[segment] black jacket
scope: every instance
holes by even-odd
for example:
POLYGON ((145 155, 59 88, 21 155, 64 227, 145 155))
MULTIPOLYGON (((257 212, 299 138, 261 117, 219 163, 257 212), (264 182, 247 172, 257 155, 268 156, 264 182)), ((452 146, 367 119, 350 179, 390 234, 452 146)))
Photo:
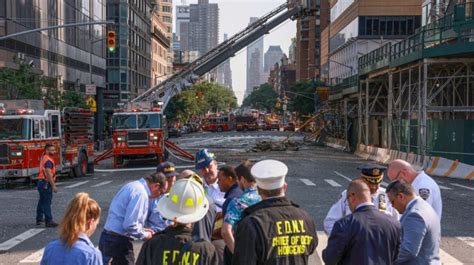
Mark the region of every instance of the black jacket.
POLYGON ((328 240, 328 244, 322 255, 326 265, 339 264, 353 264, 378 265, 391 264, 396 259, 400 243, 400 225, 397 219, 382 212, 371 206, 362 206, 352 214, 345 217, 336 222, 328 240))
POLYGON ((296 265, 303 264, 308 264, 308 258, 314 251, 317 245, 318 241, 315 224, 312 218, 306 212, 290 201, 285 197, 274 198, 266 199, 244 210, 242 215, 243 219, 239 224, 236 231, 235 242, 235 250, 232 264, 237 265, 249 265, 292 264, 296 265))
POLYGON ((168 265, 183 264, 214 265, 220 264, 216 250, 212 243, 204 240, 195 242, 193 242, 186 248, 185 244, 191 240, 191 229, 184 226, 180 226, 174 227, 170 226, 160 233, 155 235, 153 238, 143 244, 136 263, 138 265, 154 265, 159 264, 168 265))

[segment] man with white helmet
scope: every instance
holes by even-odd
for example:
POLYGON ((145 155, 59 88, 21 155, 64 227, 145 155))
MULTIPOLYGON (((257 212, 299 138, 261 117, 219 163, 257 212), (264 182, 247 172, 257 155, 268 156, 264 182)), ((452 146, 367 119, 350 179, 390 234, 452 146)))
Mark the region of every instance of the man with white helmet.
POLYGON ((157 207, 161 215, 165 218, 174 222, 174 225, 167 227, 163 232, 156 235, 150 240, 144 243, 142 247, 136 264, 140 265, 153 264, 196 264, 200 265, 209 264, 219 264, 219 260, 215 248, 210 242, 203 240, 192 240, 192 228, 194 223, 202 219, 206 214, 209 208, 209 202, 206 197, 203 187, 193 179, 182 179, 177 181, 168 194, 160 200, 157 207))
POLYGON ((245 209, 242 214, 242 219, 238 225, 235 237, 235 246, 232 264, 237 265, 260 264, 270 265, 275 264, 281 265, 290 264, 308 264, 309 257, 314 251, 318 243, 315 222, 308 213, 300 208, 285 196, 286 186, 285 178, 289 168, 283 163, 275 160, 264 160, 255 164, 251 169, 251 174, 255 177, 258 191, 263 200, 245 209))

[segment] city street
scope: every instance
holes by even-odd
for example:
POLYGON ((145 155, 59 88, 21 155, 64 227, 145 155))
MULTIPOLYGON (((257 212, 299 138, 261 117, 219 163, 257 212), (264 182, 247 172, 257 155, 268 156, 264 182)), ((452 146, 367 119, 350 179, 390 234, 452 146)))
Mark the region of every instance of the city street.
MULTIPOLYGON (((217 155, 218 161, 231 165, 236 165, 245 159, 259 160, 269 158, 281 160, 289 166, 289 172, 287 177, 288 189, 288 196, 313 216, 316 221, 319 238, 317 253, 311 257, 310 264, 321 264, 319 257, 327 242, 327 237, 322 230, 322 222, 332 203, 336 201, 351 179, 358 177, 357 166, 365 162, 354 155, 315 145, 301 145, 299 151, 271 152, 247 152, 257 140, 275 140, 282 139, 289 133, 277 132, 224 132, 222 133, 197 133, 170 139, 187 151, 194 152, 200 148, 208 148, 217 155)), ((35 225, 35 215, 38 193, 35 188, 18 187, 10 190, 0 190, 0 264, 38 264, 42 256, 43 248, 52 240, 57 238, 57 230, 35 225)), ((472 210, 474 206, 474 182, 445 178, 434 178, 441 188, 443 205, 441 257, 444 264, 474 264, 474 214, 472 210)), ((96 232, 92 237, 92 241, 96 246, 106 219, 110 202, 117 191, 124 184, 153 172, 155 164, 151 163, 134 163, 117 170, 111 169, 110 162, 106 161, 97 167, 94 174, 84 178, 66 179, 59 179, 58 193, 53 196, 53 216, 58 223, 69 200, 78 192, 87 192, 102 206, 102 218, 96 232)), ((193 167, 192 163, 171 158, 179 170, 193 167)), ((302 141, 303 136, 296 136, 291 140, 302 141)), ((141 243, 136 241, 136 248, 138 252, 141 243)), ((382 186, 388 185, 387 177, 382 186)))

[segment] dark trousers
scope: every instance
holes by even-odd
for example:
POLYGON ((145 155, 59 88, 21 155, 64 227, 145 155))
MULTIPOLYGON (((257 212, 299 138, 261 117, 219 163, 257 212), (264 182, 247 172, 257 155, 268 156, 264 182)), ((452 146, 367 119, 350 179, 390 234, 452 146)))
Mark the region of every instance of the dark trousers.
POLYGON ((132 239, 103 230, 99 242, 99 249, 102 253, 103 259, 103 264, 109 264, 110 260, 112 265, 131 265, 135 264, 135 260, 133 248, 132 239))
POLYGON ((43 220, 47 223, 52 222, 52 214, 51 207, 53 194, 52 187, 47 181, 43 180, 39 180, 37 183, 37 187, 39 194, 39 199, 37 207, 37 210, 36 221, 43 221, 43 220))
POLYGON ((233 254, 232 253, 227 247, 227 245, 224 249, 224 255, 223 253, 224 259, 224 265, 231 265, 232 263, 233 254))

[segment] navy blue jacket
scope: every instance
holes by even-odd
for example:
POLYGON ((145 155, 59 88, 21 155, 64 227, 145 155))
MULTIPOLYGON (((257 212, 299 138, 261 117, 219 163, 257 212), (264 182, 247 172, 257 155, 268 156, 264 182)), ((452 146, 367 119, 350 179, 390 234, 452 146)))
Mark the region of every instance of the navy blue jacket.
POLYGON ((401 230, 399 222, 395 218, 377 210, 372 206, 362 206, 352 214, 345 217, 336 222, 328 240, 328 244, 322 255, 326 265, 339 264, 352 264, 377 265, 392 264, 397 256, 400 243, 400 236, 401 230))

